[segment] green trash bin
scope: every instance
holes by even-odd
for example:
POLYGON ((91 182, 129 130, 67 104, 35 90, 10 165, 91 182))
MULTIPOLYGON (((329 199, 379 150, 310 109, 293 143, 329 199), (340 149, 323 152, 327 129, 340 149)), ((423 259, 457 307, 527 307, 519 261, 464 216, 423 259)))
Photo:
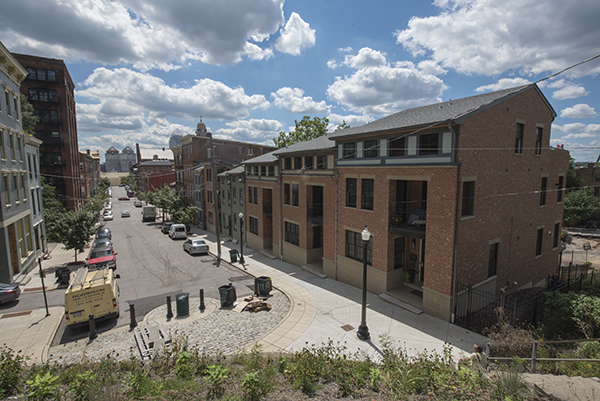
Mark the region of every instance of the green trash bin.
POLYGON ((270 277, 265 276, 255 277, 255 291, 256 295, 263 296, 268 296, 270 292, 272 289, 272 282, 270 277))
POLYGON ((236 300, 236 291, 232 284, 228 284, 230 285, 224 285, 220 287, 219 288, 219 293, 220 297, 221 307, 228 307, 233 306, 236 300))
POLYGON ((176 303, 177 317, 189 316, 189 293, 187 292, 183 292, 175 295, 176 301, 176 303))
POLYGON ((237 250, 229 250, 230 257, 231 261, 231 263, 236 263, 237 261, 237 250))

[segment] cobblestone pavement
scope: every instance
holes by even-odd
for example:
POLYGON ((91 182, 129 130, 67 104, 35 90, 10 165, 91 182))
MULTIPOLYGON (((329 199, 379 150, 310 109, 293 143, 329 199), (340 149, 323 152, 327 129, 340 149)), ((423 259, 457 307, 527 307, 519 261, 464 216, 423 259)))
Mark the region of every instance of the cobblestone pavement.
MULTIPOLYGON (((229 308, 221 308, 218 299, 205 298, 206 311, 199 313, 199 298, 190 298, 189 303, 190 316, 183 318, 174 318, 166 322, 166 304, 149 313, 138 327, 160 324, 172 341, 184 336, 189 345, 208 355, 229 354, 240 350, 269 333, 287 316, 290 310, 290 301, 282 292, 273 289, 267 301, 273 309, 256 312, 237 312, 229 308)), ((71 364, 86 361, 98 361, 110 355, 119 360, 127 359, 132 356, 140 358, 133 332, 127 326, 102 334, 91 342, 86 339, 50 348, 48 361, 71 364)))

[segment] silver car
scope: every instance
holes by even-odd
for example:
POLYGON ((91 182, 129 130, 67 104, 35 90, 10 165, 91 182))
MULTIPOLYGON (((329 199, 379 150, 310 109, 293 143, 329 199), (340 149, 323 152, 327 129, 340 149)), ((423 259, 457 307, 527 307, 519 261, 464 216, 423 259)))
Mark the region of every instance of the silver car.
POLYGON ((0 303, 2 303, 14 301, 19 298, 21 292, 20 288, 18 284, 10 284, 0 283, 0 303))
POLYGON ((191 254, 195 254, 200 253, 209 254, 209 246, 204 240, 200 239, 188 239, 183 245, 183 250, 191 254))

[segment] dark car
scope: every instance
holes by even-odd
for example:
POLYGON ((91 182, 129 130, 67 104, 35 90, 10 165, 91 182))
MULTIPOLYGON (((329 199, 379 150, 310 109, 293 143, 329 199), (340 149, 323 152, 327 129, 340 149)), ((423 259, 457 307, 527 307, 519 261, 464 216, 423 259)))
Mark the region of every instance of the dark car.
POLYGON ((109 239, 97 239, 94 245, 94 248, 107 247, 112 247, 113 244, 112 243, 109 239))
POLYGON ((112 247, 103 247, 95 248, 91 251, 89 257, 85 259, 90 269, 98 269, 109 268, 115 270, 117 269, 116 261, 116 257, 117 253, 115 253, 112 247))
POLYGON ((102 239, 107 239, 109 240, 113 237, 112 236, 110 229, 106 228, 102 228, 97 232, 96 237, 97 240, 102 239))
POLYGON ((4 303, 14 301, 19 298, 21 292, 20 288, 18 284, 8 284, 0 283, 0 303, 4 303))
POLYGON ((170 228, 173 224, 173 222, 163 222, 161 227, 161 231, 163 234, 167 234, 169 232, 170 228))

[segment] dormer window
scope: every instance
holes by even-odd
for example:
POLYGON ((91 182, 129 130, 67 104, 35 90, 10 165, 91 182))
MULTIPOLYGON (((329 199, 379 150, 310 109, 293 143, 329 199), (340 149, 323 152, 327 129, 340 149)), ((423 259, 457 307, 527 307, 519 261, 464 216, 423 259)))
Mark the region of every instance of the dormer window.
POLYGON ((344 143, 343 146, 343 158, 346 159, 355 158, 356 156, 356 143, 344 143))

